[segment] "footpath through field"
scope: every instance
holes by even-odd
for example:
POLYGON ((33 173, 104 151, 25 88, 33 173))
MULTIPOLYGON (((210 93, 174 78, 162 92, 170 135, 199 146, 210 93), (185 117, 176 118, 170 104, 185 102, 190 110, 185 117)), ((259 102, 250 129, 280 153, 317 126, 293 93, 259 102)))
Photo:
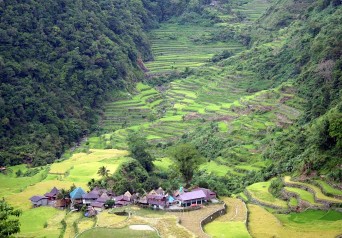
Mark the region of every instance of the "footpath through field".
POLYGON ((249 238, 251 237, 248 232, 246 225, 247 215, 247 208, 245 204, 242 200, 234 198, 221 198, 226 203, 227 207, 227 212, 224 216, 219 217, 212 222, 208 224, 204 227, 206 233, 208 233, 211 237, 228 238, 244 237, 249 238))
POLYGON ((214 213, 219 210, 223 208, 223 204, 216 204, 214 205, 210 205, 198 210, 187 212, 175 212, 171 213, 179 218, 180 224, 195 234, 200 238, 208 238, 209 236, 205 233, 203 231, 201 225, 201 221, 214 213))

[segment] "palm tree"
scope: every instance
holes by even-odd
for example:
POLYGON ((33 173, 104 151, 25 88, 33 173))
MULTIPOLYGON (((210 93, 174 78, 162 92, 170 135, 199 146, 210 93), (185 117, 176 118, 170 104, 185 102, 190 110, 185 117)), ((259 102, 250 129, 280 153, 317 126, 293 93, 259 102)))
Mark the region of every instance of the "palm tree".
POLYGON ((97 173, 99 175, 103 177, 108 177, 109 175, 109 171, 105 166, 101 166, 103 167, 100 167, 97 173))

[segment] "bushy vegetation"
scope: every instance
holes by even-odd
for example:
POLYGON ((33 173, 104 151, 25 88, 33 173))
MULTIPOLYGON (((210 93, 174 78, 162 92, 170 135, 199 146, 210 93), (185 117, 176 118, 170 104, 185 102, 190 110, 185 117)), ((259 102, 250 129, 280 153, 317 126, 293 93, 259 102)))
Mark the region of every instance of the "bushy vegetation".
POLYGON ((132 81, 140 75, 137 69, 136 62, 139 57, 145 59, 151 58, 150 47, 144 30, 154 25, 154 19, 144 7, 149 1, 137 1, 126 4, 121 1, 89 1, 79 2, 51 1, 38 2, 2 1, 0 5, 1 18, 0 31, 1 54, 0 59, 1 84, 0 111, 1 122, 0 131, 0 165, 13 165, 27 162, 36 165, 50 163, 61 155, 65 148, 96 127, 98 117, 96 111, 108 97, 112 90, 128 88, 132 81))
POLYGON ((17 218, 21 215, 21 211, 15 209, 11 206, 2 198, 2 200, 0 200, 0 236, 3 237, 12 237, 12 235, 20 232, 19 221, 17 218))

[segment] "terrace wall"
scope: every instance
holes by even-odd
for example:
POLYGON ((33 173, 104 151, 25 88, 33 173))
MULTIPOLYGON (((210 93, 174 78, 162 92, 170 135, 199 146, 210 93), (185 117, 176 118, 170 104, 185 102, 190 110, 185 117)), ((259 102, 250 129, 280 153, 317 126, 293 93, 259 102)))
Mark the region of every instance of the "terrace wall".
POLYGON ((321 203, 325 206, 323 207, 330 207, 337 204, 339 203, 330 202, 326 200, 320 199, 318 199, 315 191, 309 187, 301 184, 289 183, 284 180, 283 181, 285 185, 285 186, 298 188, 309 192, 313 194, 315 202, 320 203, 321 203))
POLYGON ((204 232, 203 227, 207 224, 211 222, 215 219, 225 214, 226 214, 227 210, 226 212, 227 207, 225 203, 223 203, 223 207, 210 215, 202 220, 200 224, 202 232, 208 236, 210 237, 209 235, 204 232))
POLYGON ((255 204, 268 207, 280 210, 282 210, 286 209, 286 208, 272 204, 268 203, 258 200, 252 196, 250 192, 247 190, 244 191, 244 192, 248 198, 248 202, 249 201, 255 204))

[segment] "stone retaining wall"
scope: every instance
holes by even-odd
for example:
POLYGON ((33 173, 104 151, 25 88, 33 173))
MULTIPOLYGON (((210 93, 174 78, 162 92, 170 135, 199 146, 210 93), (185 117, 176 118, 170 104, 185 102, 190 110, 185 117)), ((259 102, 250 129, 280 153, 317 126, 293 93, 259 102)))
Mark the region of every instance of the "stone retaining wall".
MULTIPOLYGON (((342 195, 337 195, 331 194, 325 191, 323 187, 318 183, 314 181, 310 181, 310 183, 320 188, 322 192, 324 195, 333 197, 337 199, 342 199, 342 195)), ((326 181, 325 182, 327 183, 332 187, 337 188, 334 185, 326 181)))
POLYGON ((307 191, 313 194, 315 202, 320 203, 321 203, 325 206, 323 207, 330 207, 334 205, 338 205, 339 203, 330 202, 326 200, 320 199, 318 199, 315 191, 309 187, 308 187, 304 185, 292 183, 288 183, 283 180, 285 186, 299 188, 303 190, 307 191))
POLYGON ((268 207, 280 210, 288 209, 286 208, 272 204, 261 201, 253 197, 250 192, 246 189, 244 192, 248 198, 248 200, 252 203, 259 205, 268 207))

